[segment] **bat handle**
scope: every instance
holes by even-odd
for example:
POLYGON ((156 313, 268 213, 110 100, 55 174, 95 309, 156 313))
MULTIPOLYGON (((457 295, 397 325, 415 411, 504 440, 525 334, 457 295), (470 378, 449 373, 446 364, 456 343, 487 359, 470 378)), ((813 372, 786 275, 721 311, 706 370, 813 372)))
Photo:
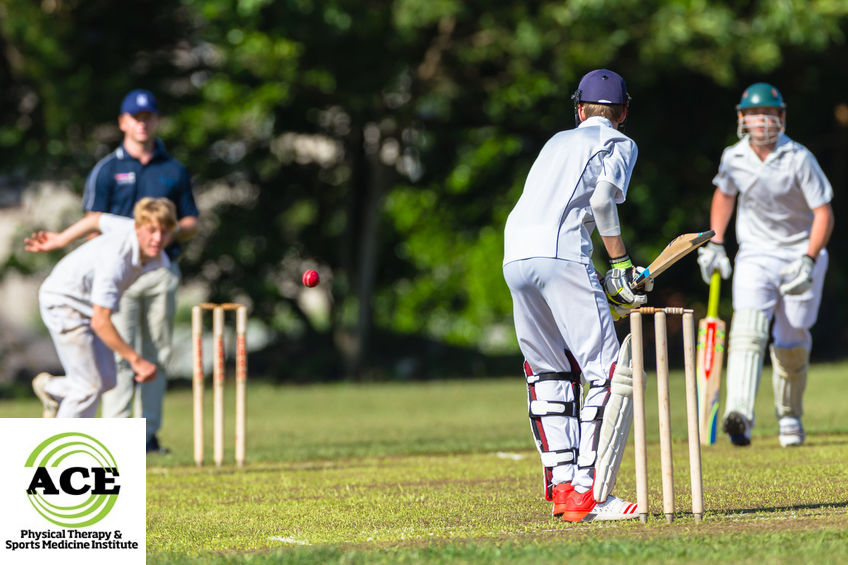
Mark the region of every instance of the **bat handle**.
POLYGON ((647 280, 650 276, 650 270, 646 267, 643 271, 638 274, 630 284, 631 289, 634 290, 641 288, 645 284, 647 280))
POLYGON ((707 317, 712 318, 718 317, 719 302, 721 286, 721 276, 719 271, 717 270, 712 272, 709 289, 709 297, 707 311, 707 317))

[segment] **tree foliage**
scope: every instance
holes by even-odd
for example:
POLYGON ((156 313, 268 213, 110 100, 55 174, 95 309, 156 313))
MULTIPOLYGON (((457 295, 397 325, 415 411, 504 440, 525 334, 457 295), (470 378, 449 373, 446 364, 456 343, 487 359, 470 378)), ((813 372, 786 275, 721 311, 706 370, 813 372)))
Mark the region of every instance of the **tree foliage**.
MULTIPOLYGON (((400 353, 385 336, 417 336, 448 347, 465 347, 490 355, 515 352, 509 296, 501 275, 502 227, 539 149, 553 132, 574 126, 571 94, 582 74, 593 67, 611 67, 626 77, 634 101, 628 131, 641 147, 628 202, 620 208, 626 239, 636 257, 645 263, 677 233, 707 228, 712 179, 722 147, 735 139, 734 105, 745 85, 762 79, 778 84, 789 104, 789 133, 816 152, 838 191, 847 179, 836 148, 846 149, 846 118, 834 121, 834 112, 848 113, 848 101, 841 91, 848 5, 834 1, 585 0, 517 2, 438 0, 285 0, 164 0, 152 11, 147 3, 0 0, 0 180, 10 189, 38 176, 68 177, 79 188, 90 165, 118 142, 114 111, 126 90, 141 85, 159 93, 166 118, 162 134, 172 153, 189 165, 203 202, 204 230, 186 255, 186 276, 208 283, 213 299, 250 299, 254 315, 278 333, 280 352, 303 343, 327 353, 319 372, 359 375, 400 353), (329 284, 331 307, 325 317, 305 308, 297 277, 306 265, 319 267, 329 284)), ((693 267, 668 272, 658 291, 658 300, 699 304, 704 293, 693 267)), ((846 275, 833 266, 831 280, 841 283, 846 275)))

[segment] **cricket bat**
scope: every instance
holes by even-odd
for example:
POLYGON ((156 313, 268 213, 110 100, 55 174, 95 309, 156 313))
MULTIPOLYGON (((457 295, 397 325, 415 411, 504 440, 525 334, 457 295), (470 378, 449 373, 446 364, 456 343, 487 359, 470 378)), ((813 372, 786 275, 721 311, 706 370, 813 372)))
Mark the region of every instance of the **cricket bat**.
POLYGON ((648 278, 654 278, 666 270, 685 256, 710 240, 716 234, 711 229, 707 231, 683 234, 673 239, 653 261, 638 275, 634 279, 631 284, 631 289, 638 289, 646 283, 648 278))
POLYGON ((725 322, 718 318, 718 313, 721 279, 719 271, 714 271, 711 278, 707 314, 699 323, 697 349, 697 387, 700 441, 704 446, 716 443, 718 406, 718 401, 725 344, 725 337, 726 333, 725 322))

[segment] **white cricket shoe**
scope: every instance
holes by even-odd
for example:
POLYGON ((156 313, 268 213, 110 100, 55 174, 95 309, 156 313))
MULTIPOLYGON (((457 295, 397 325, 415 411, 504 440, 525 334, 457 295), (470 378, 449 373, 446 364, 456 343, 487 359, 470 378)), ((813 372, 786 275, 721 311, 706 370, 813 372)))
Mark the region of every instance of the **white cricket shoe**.
POLYGON ((573 490, 568 496, 566 502, 566 507, 563 517, 563 521, 579 522, 619 520, 638 518, 636 503, 628 502, 611 495, 603 503, 595 502, 592 488, 591 489, 583 494, 573 490))
POLYGON ((43 409, 42 418, 55 418, 58 412, 59 404, 55 399, 47 393, 46 386, 53 377, 50 373, 42 372, 35 376, 32 382, 32 389, 43 405, 43 409))
POLYGON ((793 447, 802 445, 805 438, 805 433, 800 419, 795 417, 787 416, 779 419, 779 441, 782 447, 793 447))
POLYGON ((620 520, 638 518, 637 509, 637 504, 623 500, 609 494, 606 501, 602 503, 597 503, 593 510, 585 517, 583 521, 590 521, 595 520, 599 521, 610 520, 620 520))

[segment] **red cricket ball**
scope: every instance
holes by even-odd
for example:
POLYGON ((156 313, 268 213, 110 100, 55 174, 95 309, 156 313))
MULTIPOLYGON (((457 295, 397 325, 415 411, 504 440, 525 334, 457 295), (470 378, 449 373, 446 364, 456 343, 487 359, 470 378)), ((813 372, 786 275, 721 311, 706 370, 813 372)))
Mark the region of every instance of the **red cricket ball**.
POLYGON ((313 287, 318 285, 320 281, 319 275, 317 271, 310 269, 304 272, 302 277, 302 281, 305 286, 309 287, 313 287))

